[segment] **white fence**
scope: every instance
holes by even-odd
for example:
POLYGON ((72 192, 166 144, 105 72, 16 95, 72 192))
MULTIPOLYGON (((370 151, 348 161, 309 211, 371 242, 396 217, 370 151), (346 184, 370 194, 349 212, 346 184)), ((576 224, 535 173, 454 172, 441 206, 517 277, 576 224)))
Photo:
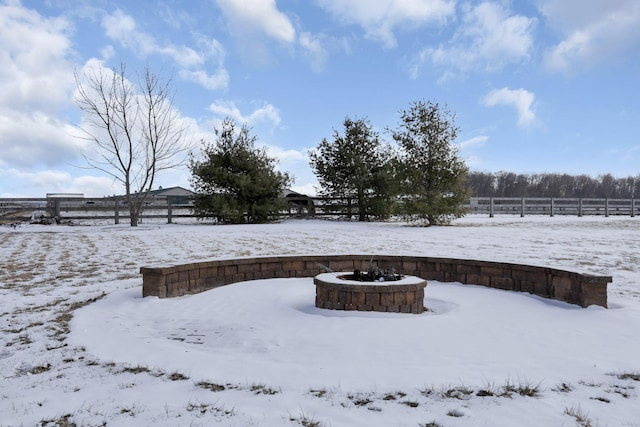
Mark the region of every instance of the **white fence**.
MULTIPOLYGON (((640 204, 634 199, 571 198, 556 198, 472 197, 464 206, 470 214, 503 215, 545 215, 549 216, 562 215, 572 215, 579 216, 594 215, 611 216, 615 215, 634 216, 640 213, 640 204)), ((55 218, 60 221, 87 222, 106 221, 117 224, 121 221, 128 222, 129 212, 123 198, 105 197, 107 198, 42 198, 0 199, 0 223, 7 223, 32 220, 41 216, 55 218)), ((174 201, 170 198, 159 198, 148 201, 140 219, 145 222, 166 222, 171 223, 176 219, 189 219, 194 222, 197 217, 194 213, 192 204, 187 200, 174 201)), ((326 199, 316 198, 293 199, 286 200, 290 203, 288 212, 283 212, 282 216, 319 217, 331 217, 345 215, 344 211, 337 212, 325 208, 326 199)), ((355 213, 355 204, 345 204, 353 208, 355 213)))
POLYGON ((508 197, 472 197, 465 206, 471 214, 486 214, 492 217, 497 214, 507 214, 524 216, 529 215, 574 215, 578 216, 589 215, 601 215, 605 216, 618 215, 634 216, 639 213, 640 205, 635 199, 573 198, 530 198, 524 197, 520 198, 508 197))

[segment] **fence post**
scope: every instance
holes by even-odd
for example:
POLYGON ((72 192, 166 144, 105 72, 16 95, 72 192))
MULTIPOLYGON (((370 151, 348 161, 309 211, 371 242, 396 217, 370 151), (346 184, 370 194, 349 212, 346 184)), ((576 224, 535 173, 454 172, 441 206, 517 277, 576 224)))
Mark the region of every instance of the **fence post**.
POLYGON ((54 216, 55 220, 59 223, 61 221, 60 214, 60 206, 61 202, 59 199, 55 199, 54 204, 54 216))
POLYGON ((605 217, 608 217, 609 215, 609 200, 607 197, 605 200, 605 217))
POLYGON ((489 214, 490 218, 493 218, 494 216, 494 204, 493 197, 490 197, 489 199, 490 205, 489 210, 489 214))
POLYGON ((583 202, 582 198, 579 198, 578 215, 578 217, 582 217, 583 202))
POLYGON ((171 197, 167 197, 167 216, 168 224, 171 224, 172 222, 172 204, 171 197))
POLYGON ((554 215, 554 200, 553 196, 550 200, 550 216, 553 217, 554 215))
POLYGON ((114 195, 114 220, 116 225, 119 224, 119 202, 117 196, 114 195))
POLYGON ((526 198, 522 197, 521 202, 521 215, 519 216, 524 217, 525 215, 525 199, 526 198))
POLYGON ((635 215, 635 200, 633 197, 631 200, 631 217, 634 217, 635 215))

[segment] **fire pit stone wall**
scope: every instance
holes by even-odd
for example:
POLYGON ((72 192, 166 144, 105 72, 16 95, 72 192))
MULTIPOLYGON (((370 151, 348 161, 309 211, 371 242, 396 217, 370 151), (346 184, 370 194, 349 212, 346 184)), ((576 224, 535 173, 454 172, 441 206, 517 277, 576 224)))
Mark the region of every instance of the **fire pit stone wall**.
POLYGON ((316 307, 326 309, 408 313, 419 314, 424 312, 424 291, 426 284, 425 280, 412 276, 407 276, 397 281, 379 282, 363 282, 341 278, 348 273, 326 273, 315 276, 314 281, 316 288, 316 307))

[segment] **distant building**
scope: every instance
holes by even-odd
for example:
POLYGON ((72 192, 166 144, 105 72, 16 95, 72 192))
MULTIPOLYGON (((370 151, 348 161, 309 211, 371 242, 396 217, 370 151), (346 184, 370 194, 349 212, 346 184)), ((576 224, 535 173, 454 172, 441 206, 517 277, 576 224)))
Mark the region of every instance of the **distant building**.
POLYGON ((170 199, 171 203, 175 205, 179 205, 190 204, 192 200, 196 193, 190 190, 177 186, 173 187, 167 188, 160 188, 149 192, 150 201, 152 202, 166 201, 170 199))
MULTIPOLYGON (((191 204, 192 200, 196 193, 190 190, 177 186, 173 187, 165 188, 161 187, 155 190, 150 191, 145 203, 149 205, 157 203, 162 204, 166 203, 170 200, 172 205, 180 205, 191 204)), ((120 195, 115 197, 117 197, 122 205, 126 204, 126 195, 120 195)))
POLYGON ((84 198, 84 194, 82 193, 47 193, 46 196, 47 199, 80 199, 84 198))
POLYGON ((289 189, 284 189, 283 196, 288 204, 290 214, 295 213, 300 216, 311 216, 315 215, 315 208, 313 198, 303 194, 294 191, 289 189))

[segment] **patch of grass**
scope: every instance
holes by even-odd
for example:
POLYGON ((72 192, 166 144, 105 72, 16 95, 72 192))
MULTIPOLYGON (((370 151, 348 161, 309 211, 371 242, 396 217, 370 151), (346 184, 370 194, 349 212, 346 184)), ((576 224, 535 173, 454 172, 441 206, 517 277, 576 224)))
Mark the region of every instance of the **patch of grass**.
POLYGON ((640 373, 638 372, 624 372, 616 375, 618 379, 623 380, 627 380, 640 381, 640 373))
POLYGON ((61 345, 53 346, 47 345, 46 348, 47 351, 51 351, 63 348, 68 346, 68 344, 64 343, 59 344, 61 345))
POLYGON ((172 381, 180 381, 187 380, 190 378, 185 375, 181 373, 177 372, 174 372, 170 374, 169 373, 168 378, 172 381))
POLYGON ((373 401, 368 394, 348 394, 347 397, 355 406, 365 406, 371 404, 373 401))
POLYGON ((520 383, 516 388, 516 392, 521 396, 530 397, 538 397, 540 394, 540 383, 535 385, 532 383, 525 381, 524 383, 520 383))
POLYGON ((476 393, 476 396, 481 397, 492 397, 499 393, 498 389, 493 382, 489 382, 485 384, 484 388, 479 389, 476 393))
POLYGON ((16 334, 23 332, 28 329, 34 327, 41 326, 45 323, 41 322, 37 321, 38 322, 33 322, 26 326, 22 328, 15 328, 3 329, 2 332, 16 334))
POLYGON ((133 406, 130 407, 122 407, 120 410, 120 414, 126 414, 132 417, 136 417, 135 416, 138 412, 139 411, 133 406))
POLYGON ((138 365, 136 366, 123 368, 122 373, 131 373, 136 374, 145 373, 149 373, 152 371, 147 367, 142 365, 138 365))
POLYGON ((390 393, 386 393, 383 397, 382 399, 386 401, 390 401, 406 397, 408 395, 407 394, 401 391, 395 391, 397 392, 390 393))
POLYGON ((434 387, 430 386, 432 387, 426 387, 418 391, 423 395, 423 396, 428 397, 432 396, 435 392, 435 391, 434 387))
MULTIPOLYGON (((73 311, 95 302, 105 297, 107 293, 103 293, 93 298, 87 300, 70 303, 65 307, 64 311, 59 312, 58 314, 47 328, 54 332, 49 336, 63 342, 70 331, 69 327, 69 323, 73 316, 73 311)), ((56 305, 67 300, 65 299, 54 305, 56 305)))
POLYGON ((324 397, 327 393, 326 387, 321 389, 311 389, 310 392, 314 397, 320 398, 324 397))
POLYGON ((299 416, 295 417, 290 415, 289 420, 289 421, 297 423, 304 427, 322 427, 322 422, 318 421, 313 418, 306 415, 302 412, 301 412, 299 416))
POLYGON ((203 415, 207 413, 212 413, 220 415, 231 416, 235 415, 235 409, 227 409, 223 406, 218 406, 214 404, 209 404, 198 402, 189 402, 186 407, 186 410, 190 412, 195 412, 198 414, 203 415))
POLYGON ((442 427, 441 425, 434 420, 435 421, 428 422, 430 423, 419 424, 419 427, 442 427))
POLYGON ((606 403, 610 403, 610 400, 608 398, 600 396, 596 396, 598 397, 593 397, 589 398, 592 400, 597 400, 606 403))
POLYGON ((511 398, 512 394, 516 392, 517 388, 509 379, 507 379, 504 384, 499 391, 497 395, 500 397, 507 397, 511 398))
POLYGON ((507 379, 504 385, 497 391, 496 395, 500 397, 512 397, 513 394, 517 394, 521 396, 530 397, 539 397, 541 390, 540 383, 534 384, 528 381, 521 382, 517 385, 513 383, 508 379, 507 379))
POLYGON ((32 367, 29 371, 30 374, 34 375, 46 372, 50 370, 51 369, 51 365, 48 363, 45 365, 40 365, 32 367))
POLYGON ((225 391, 226 387, 223 385, 218 384, 204 381, 201 381, 195 384, 196 386, 210 391, 215 392, 225 391))
POLYGON ((613 389, 612 390, 608 390, 608 392, 612 392, 620 395, 625 398, 631 398, 632 394, 628 391, 634 389, 634 387, 628 387, 617 385, 613 385, 613 389))
POLYGON ((580 384, 584 386, 597 388, 602 386, 602 383, 597 382, 593 381, 580 380, 579 383, 580 384))
POLYGON ((407 400, 400 402, 400 403, 412 408, 415 408, 419 406, 419 403, 416 401, 408 400, 407 400))
POLYGON ((252 384, 250 387, 250 391, 257 395, 261 394, 268 395, 274 395, 279 393, 280 391, 266 386, 265 384, 252 384))
POLYGON ((567 393, 568 393, 574 390, 574 389, 570 384, 564 383, 562 383, 556 387, 551 390, 553 391, 567 393))
POLYGON ((440 396, 443 398, 449 399, 468 400, 473 393, 472 389, 463 385, 455 387, 444 387, 440 392, 440 396))
POLYGON ((33 341, 28 334, 25 333, 18 336, 18 341, 20 344, 27 345, 33 343, 33 341))
POLYGON ((568 415, 572 417, 576 420, 577 425, 581 427, 594 427, 590 419, 582 410, 579 406, 577 407, 565 408, 564 414, 568 415))
POLYGON ((42 427, 47 427, 51 426, 60 427, 77 427, 77 424, 71 420, 72 416, 71 414, 67 414, 55 419, 45 419, 41 420, 39 425, 42 427))

